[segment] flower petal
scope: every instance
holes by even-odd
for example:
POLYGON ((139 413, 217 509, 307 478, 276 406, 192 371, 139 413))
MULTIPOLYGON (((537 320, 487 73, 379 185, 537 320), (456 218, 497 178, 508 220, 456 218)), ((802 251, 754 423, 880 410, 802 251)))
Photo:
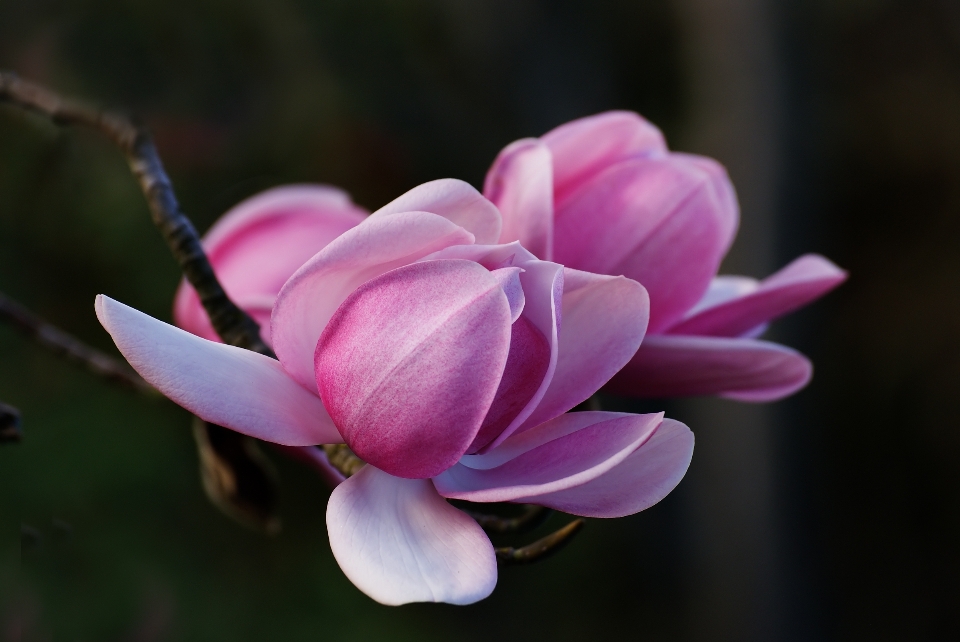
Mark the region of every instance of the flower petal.
POLYGON ((738 336, 766 322, 795 310, 818 298, 839 285, 847 278, 847 273, 822 256, 810 254, 798 258, 790 264, 764 280, 751 292, 706 308, 669 329, 670 334, 687 335, 738 336))
POLYGON ((492 270, 491 274, 497 281, 507 298, 510 306, 511 314, 511 322, 515 322, 520 316, 525 305, 525 297, 520 277, 522 270, 516 267, 506 267, 492 270))
POLYGON ((502 150, 487 173, 483 192, 499 209, 503 218, 503 228, 500 235, 500 243, 519 241, 523 246, 542 259, 551 261, 553 238, 553 184, 552 157, 548 148, 537 139, 523 139, 513 143, 502 150))
POLYGON ((284 286, 278 296, 271 319, 271 335, 274 349, 284 368, 296 381, 309 390, 316 390, 313 355, 321 333, 343 300, 361 284, 392 269, 405 265, 448 246, 473 243, 473 236, 462 228, 437 215, 423 212, 410 212, 368 219, 332 242, 297 271, 284 286))
POLYGON ((553 170, 555 190, 554 201, 558 204, 585 182, 610 165, 632 157, 659 155, 666 153, 667 149, 662 133, 653 125, 634 112, 611 111, 572 121, 558 127, 541 137, 541 141, 548 146, 553 156, 553 170))
MULTIPOLYGON (((319 185, 291 185, 268 190, 243 201, 224 214, 203 238, 203 245, 221 283, 229 296, 248 312, 246 301, 268 299, 270 307, 283 284, 299 267, 331 241, 363 221, 368 212, 353 204, 346 193, 336 188, 319 185)), ((177 325, 199 336, 216 341, 220 341, 191 285, 183 280, 178 289, 174 305, 174 318, 177 325)), ((262 331, 265 340, 269 341, 269 332, 262 331)))
POLYGON ((396 605, 414 602, 444 602, 454 604, 470 604, 489 596, 497 582, 497 570, 495 554, 489 539, 474 520, 442 499, 428 480, 399 479, 368 465, 336 488, 330 496, 326 517, 331 549, 342 570, 361 591, 382 604, 396 605))
POLYGON ((519 498, 555 492, 583 484, 602 475, 620 463, 650 437, 662 420, 664 414, 640 415, 624 415, 616 413, 592 412, 566 414, 527 432, 512 437, 486 455, 475 456, 474 460, 499 461, 507 457, 511 458, 493 468, 473 468, 466 465, 457 465, 434 478, 434 484, 441 496, 478 502, 514 501, 519 498))
POLYGON ((267 441, 290 446, 302 446, 343 441, 319 398, 291 380, 277 361, 250 351, 206 340, 153 318, 103 295, 96 298, 97 316, 104 328, 109 332, 120 351, 141 376, 172 400, 206 421, 267 441))
POLYGON ((552 493, 521 498, 517 501, 542 505, 568 513, 587 517, 610 518, 631 515, 646 509, 659 502, 677 486, 685 474, 693 454, 694 436, 687 426, 675 420, 664 419, 652 437, 611 470, 587 483, 552 493))
POLYGON ((659 397, 717 395, 744 401, 771 401, 785 397, 804 387, 809 382, 813 366, 802 354, 779 344, 751 339, 669 335, 656 335, 647 337, 629 364, 611 380, 606 389, 618 394, 641 397, 659 397))
POLYGON ((626 278, 592 274, 565 268, 562 305, 562 326, 560 334, 557 364, 548 388, 537 407, 519 430, 525 430, 558 416, 587 399, 628 363, 636 352, 645 334, 649 312, 649 300, 643 286, 626 278))
POLYGON ((413 211, 428 212, 444 217, 473 234, 478 244, 488 244, 497 243, 501 232, 501 216, 496 206, 469 184, 455 179, 439 179, 417 186, 375 212, 372 216, 377 218, 393 214, 413 211))
POLYGON ((474 439, 493 400, 507 361, 510 344, 511 322, 508 300, 490 272, 475 262, 459 260, 441 260, 416 263, 393 270, 363 284, 347 298, 327 325, 316 347, 315 370, 319 393, 345 440, 360 458, 391 474, 407 478, 426 478, 437 474, 456 463, 474 439))
POLYGON ((555 256, 557 261, 569 267, 601 274, 624 275, 641 283, 649 292, 651 302, 650 333, 657 333, 674 323, 703 296, 716 272, 729 243, 730 232, 736 225, 717 191, 712 175, 689 161, 672 155, 662 158, 639 158, 623 162, 598 175, 564 203, 557 206, 555 226, 555 256))
POLYGON ((551 345, 540 331, 525 317, 521 317, 512 325, 509 355, 496 394, 484 419, 480 429, 466 452, 474 452, 486 446, 503 433, 513 423, 517 423, 517 417, 528 405, 533 397, 539 390, 551 362, 551 345))

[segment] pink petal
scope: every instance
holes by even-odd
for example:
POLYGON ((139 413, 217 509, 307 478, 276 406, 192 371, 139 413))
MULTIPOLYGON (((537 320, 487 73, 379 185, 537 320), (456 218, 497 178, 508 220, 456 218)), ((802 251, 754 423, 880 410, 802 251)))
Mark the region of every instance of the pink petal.
POLYGON ((647 336, 633 360, 606 386, 613 393, 642 397, 659 397, 717 395, 744 401, 771 401, 790 395, 805 386, 811 378, 812 365, 803 355, 783 345, 752 339, 669 335, 647 336))
POLYGON ((505 243, 519 240, 523 246, 542 259, 551 260, 553 237, 553 186, 552 157, 548 148, 537 139, 523 139, 513 143, 502 150, 487 174, 484 187, 484 195, 498 207, 503 218, 503 228, 500 235, 500 242, 505 243))
POLYGON ((560 126, 540 138, 552 151, 555 192, 555 201, 558 205, 571 193, 602 170, 616 163, 633 157, 662 155, 668 150, 660 130, 634 112, 612 111, 572 121, 560 126))
POLYGON ((172 400, 206 421, 267 441, 292 446, 343 442, 319 398, 305 390, 289 378, 277 361, 253 352, 206 340, 155 319, 103 295, 96 298, 97 316, 104 328, 109 332, 120 351, 141 376, 172 400))
POLYGON ((651 302, 650 333, 657 333, 675 322, 704 295, 727 248, 735 221, 721 199, 711 174, 687 160, 672 155, 664 158, 639 158, 623 162, 596 176, 562 205, 558 205, 555 224, 555 258, 568 267, 603 274, 622 274, 643 284, 649 293, 651 302))
POLYGON ((325 329, 316 348, 316 378, 320 395, 345 440, 359 457, 386 472, 405 478, 428 478, 453 465, 472 443, 494 398, 508 358, 511 324, 509 304, 496 279, 483 266, 464 260, 441 260, 417 263, 393 270, 363 284, 344 301, 325 329))
POLYGON ((330 496, 326 517, 331 549, 343 572, 362 591, 381 604, 396 605, 414 602, 444 602, 454 604, 470 604, 489 596, 497 582, 496 558, 490 541, 474 520, 442 499, 436 492, 429 480, 410 480, 393 477, 371 466, 366 466, 337 487, 330 496))
POLYGON ((721 244, 723 249, 721 253, 725 255, 735 239, 740 220, 740 211, 737 195, 734 187, 724 166, 714 159, 708 157, 692 154, 677 152, 671 152, 671 157, 677 160, 686 161, 704 171, 711 177, 713 187, 724 214, 723 219, 726 224, 722 232, 725 239, 721 244))
POLYGON ((795 310, 818 298, 839 285, 847 278, 847 273, 822 256, 810 254, 801 257, 761 282, 757 288, 751 292, 705 309, 669 329, 670 334, 722 336, 739 336, 757 326, 795 310))
POLYGON ((759 288, 760 282, 750 277, 730 275, 721 275, 713 278, 705 294, 696 305, 687 311, 684 320, 692 317, 707 309, 753 293, 759 288))
POLYGON ((525 297, 520 278, 522 270, 516 267, 507 267, 492 270, 491 274, 497 281, 506 296, 508 300, 511 312, 511 322, 515 322, 521 314, 525 305, 525 297))
POLYGON ((519 267, 525 270, 529 263, 539 260, 516 241, 511 243, 495 245, 453 245, 426 256, 419 260, 454 259, 461 259, 474 261, 491 270, 507 267, 519 267))
MULTIPOLYGON (((353 204, 345 192, 331 187, 316 185, 293 185, 271 189, 243 201, 221 217, 205 236, 203 244, 220 280, 228 294, 244 309, 251 313, 245 302, 269 299, 266 315, 268 320, 274 298, 286 280, 305 262, 331 241, 364 220, 367 212, 353 204)), ((215 341, 219 340, 193 288, 182 280, 174 304, 174 318, 177 325, 199 336, 215 341)), ((269 340, 269 332, 261 331, 265 339, 269 340)))
POLYGON ((540 388, 551 361, 551 346, 543 334, 525 317, 521 317, 512 326, 509 355, 494 399, 473 442, 468 448, 466 452, 474 452, 486 446, 503 433, 526 407, 540 388))
POLYGON ((537 407, 519 430, 525 430, 558 416, 589 398, 593 394, 631 360, 644 337, 649 311, 649 301, 645 290, 641 285, 629 279, 592 274, 566 268, 562 304, 563 323, 559 337, 559 350, 556 368, 549 386, 537 407))
POLYGON ((451 245, 472 243, 473 236, 462 228, 437 215, 421 212, 411 212, 385 216, 368 218, 360 225, 339 237, 301 267, 285 285, 278 296, 271 319, 271 336, 274 349, 285 369, 296 381, 309 390, 316 390, 313 355, 322 331, 345 298, 364 282, 388 271, 418 260, 423 257, 451 245))
POLYGON ((512 501, 519 498, 556 492, 586 483, 609 471, 625 459, 651 436, 664 417, 662 413, 651 415, 623 415, 611 413, 593 412, 587 417, 579 417, 589 413, 570 413, 525 433, 514 436, 482 458, 499 458, 513 455, 511 459, 493 468, 472 468, 465 465, 457 465, 434 478, 434 484, 441 496, 478 502, 512 501), (508 454, 498 457, 501 448, 508 454))
POLYGON ((375 212, 372 216, 377 218, 393 214, 413 211, 428 212, 444 217, 473 234, 478 244, 488 244, 497 243, 501 232, 501 215, 495 206, 469 184, 455 179, 439 179, 417 186, 375 212))
POLYGON ((694 443, 693 433, 682 423, 665 418, 651 438, 610 471, 584 484, 553 493, 522 498, 517 501, 542 505, 572 514, 588 517, 610 518, 631 515, 646 509, 659 502, 677 486, 683 477, 692 458, 694 443))

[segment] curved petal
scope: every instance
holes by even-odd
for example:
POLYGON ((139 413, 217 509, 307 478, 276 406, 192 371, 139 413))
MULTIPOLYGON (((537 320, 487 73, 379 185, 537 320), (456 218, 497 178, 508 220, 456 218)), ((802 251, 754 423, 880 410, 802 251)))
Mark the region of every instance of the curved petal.
POLYGON ((540 388, 551 362, 551 345, 540 331, 525 317, 521 317, 512 325, 509 352, 506 364, 493 401, 483 420, 481 427, 466 452, 474 452, 483 448, 502 435, 511 424, 518 425, 522 418, 518 419, 519 414, 530 404, 531 400, 540 388))
POLYGON ((302 446, 343 441, 319 398, 305 390, 289 378, 277 361, 250 351, 206 340, 158 320, 103 295, 97 295, 96 304, 97 317, 112 337, 120 351, 141 376, 172 400, 206 421, 267 441, 290 446, 302 446))
MULTIPOLYGON (((203 238, 203 245, 222 285, 230 297, 250 313, 243 301, 269 299, 270 305, 286 280, 305 262, 334 239, 363 221, 368 213, 352 203, 349 196, 341 190, 321 185, 291 185, 268 190, 243 201, 224 214, 203 238)), ((174 320, 177 325, 199 336, 215 341, 219 340, 192 286, 183 279, 178 289, 174 304, 174 320)), ((264 338, 268 340, 269 334, 264 332, 264 338)))
POLYGON ((642 283, 649 293, 651 302, 650 333, 657 333, 674 323, 703 296, 716 272, 727 247, 730 230, 734 224, 716 189, 711 175, 693 163, 672 155, 662 158, 640 158, 622 162, 595 177, 562 205, 558 205, 555 224, 555 256, 557 261, 569 267, 600 274, 623 275, 642 283))
POLYGON ((549 147, 553 157, 553 170, 555 190, 554 197, 557 205, 581 185, 608 166, 631 157, 660 155, 665 154, 667 149, 662 133, 653 125, 634 112, 611 111, 572 121, 558 127, 541 137, 541 141, 549 147))
POLYGON ((537 139, 523 139, 513 143, 502 150, 487 173, 483 194, 498 207, 503 218, 503 228, 500 235, 500 243, 517 241, 541 259, 551 260, 553 239, 553 184, 552 157, 548 148, 537 139))
POLYGON ((714 159, 694 154, 675 152, 669 153, 674 159, 686 161, 704 171, 711 177, 713 186, 720 204, 725 213, 723 220, 726 224, 722 231, 725 239, 721 244, 722 248, 721 254, 725 255, 734 241, 740 223, 740 208, 735 188, 724 166, 714 159))
POLYGON ((395 605, 413 602, 443 602, 455 604, 470 604, 489 596, 496 584, 497 570, 495 554, 489 539, 474 520, 442 499, 436 492, 429 480, 410 480, 393 477, 368 465, 336 488, 330 496, 326 517, 331 549, 342 570, 361 591, 382 604, 395 605))
POLYGON ((273 347, 285 370, 299 383, 311 391, 316 390, 313 355, 321 333, 343 300, 361 284, 392 269, 406 265, 448 246, 473 243, 473 235, 438 215, 422 212, 409 212, 368 219, 332 242, 297 271, 284 286, 278 296, 271 319, 271 335, 273 347))
POLYGON ((514 457, 493 468, 473 468, 458 464, 433 479, 437 491, 444 497, 480 502, 514 501, 519 498, 556 492, 586 483, 614 468, 649 438, 661 422, 664 414, 622 416, 618 414, 594 412, 587 418, 575 416, 587 413, 570 413, 536 429, 513 437, 484 457, 498 459, 500 448, 514 457), (529 435, 536 432, 535 436, 548 441, 539 445, 529 435), (521 445, 511 444, 516 439, 521 445))
POLYGON ((649 300, 643 286, 629 279, 592 274, 565 268, 562 304, 562 326, 559 336, 557 364, 548 388, 536 409, 518 430, 525 430, 558 416, 586 400, 631 360, 644 337, 649 313, 649 300))
POLYGON ((511 388, 504 388, 505 395, 498 401, 510 403, 509 410, 496 402, 491 407, 490 430, 479 436, 474 446, 488 450, 495 447, 526 423, 528 419, 540 405, 552 382, 559 358, 559 335, 564 277, 564 267, 554 263, 535 260, 524 264, 524 270, 520 275, 527 301, 521 319, 531 331, 516 357, 515 368, 522 363, 523 367, 504 371, 505 385, 511 388), (515 404, 522 404, 519 412, 514 412, 515 404))
POLYGON ((492 245, 453 245, 426 256, 419 260, 456 259, 470 260, 479 263, 491 271, 506 267, 519 267, 526 270, 529 263, 539 260, 516 241, 511 243, 492 245))
POLYGON ((360 458, 391 474, 407 478, 428 478, 452 466, 465 453, 477 434, 497 391, 510 349, 511 319, 509 303, 494 275, 474 261, 440 260, 416 263, 393 270, 363 284, 348 297, 330 320, 315 349, 315 372, 319 393, 344 439, 360 458))
POLYGON ((651 438, 610 471, 584 484, 553 493, 522 498, 518 501, 537 504, 572 514, 588 517, 611 518, 631 515, 646 509, 659 502, 677 486, 687 470, 693 454, 694 436, 687 426, 674 420, 664 419, 651 438))
POLYGON ((804 355, 782 345, 753 339, 660 335, 647 337, 633 359, 611 380, 606 389, 618 394, 641 397, 661 397, 715 395, 746 401, 772 401, 788 396, 805 386, 811 378, 812 365, 804 355))
POLYGON ((525 297, 522 286, 520 276, 522 269, 515 267, 496 268, 490 272, 497 281, 507 298, 510 306, 511 314, 511 322, 515 322, 520 316, 525 306, 525 297))
POLYGON ((714 278, 698 303, 687 311, 684 320, 692 317, 707 309, 723 304, 755 292, 759 287, 760 282, 756 279, 750 277, 733 275, 721 275, 714 278))
POLYGON ((809 254, 800 257, 776 273, 763 280, 752 292, 706 308, 669 329, 670 334, 687 335, 738 336, 764 323, 795 310, 822 296, 847 279, 847 273, 822 256, 809 254))
POLYGON ((469 184, 456 179, 439 179, 417 186, 375 212, 370 216, 378 218, 393 214, 416 211, 432 213, 444 217, 473 234, 478 244, 488 244, 497 243, 501 232, 501 216, 496 206, 469 184))

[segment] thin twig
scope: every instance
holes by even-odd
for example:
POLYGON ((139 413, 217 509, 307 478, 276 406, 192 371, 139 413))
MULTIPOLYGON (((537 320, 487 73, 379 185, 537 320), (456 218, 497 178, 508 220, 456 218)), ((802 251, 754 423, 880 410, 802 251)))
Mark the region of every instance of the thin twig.
POLYGON ((538 505, 528 504, 523 506, 523 512, 515 517, 505 517, 479 512, 461 507, 462 510, 475 519, 486 532, 499 534, 528 532, 542 525, 549 517, 552 511, 548 508, 538 505))
POLYGON ((111 357, 87 345, 75 337, 51 324, 0 292, 0 321, 5 321, 10 323, 21 332, 57 355, 86 367, 91 372, 112 381, 122 384, 139 391, 156 394, 156 390, 145 381, 127 364, 111 357))
POLYGON ((583 526, 586 521, 582 518, 578 518, 551 534, 529 545, 520 548, 504 547, 495 549, 496 558, 501 564, 510 565, 516 565, 527 564, 540 561, 554 554, 563 548, 583 526))
POLYGON ((124 154, 147 200, 153 220, 160 230, 188 281, 196 290, 216 332, 225 343, 273 356, 272 352, 260 337, 258 324, 229 298, 219 281, 202 247, 199 236, 191 222, 181 211, 170 181, 148 132, 123 114, 98 109, 81 102, 63 98, 48 89, 20 79, 11 72, 0 72, 0 101, 45 115, 57 124, 86 126, 103 134, 119 147, 124 154))
POLYGON ((20 414, 18 410, 12 406, 0 402, 0 443, 15 443, 20 441, 22 436, 20 414))

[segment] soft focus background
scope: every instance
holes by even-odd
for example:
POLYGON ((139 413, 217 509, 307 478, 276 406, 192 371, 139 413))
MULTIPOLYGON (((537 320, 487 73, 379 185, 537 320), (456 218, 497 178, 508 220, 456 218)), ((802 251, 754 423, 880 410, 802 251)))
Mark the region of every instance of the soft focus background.
MULTIPOLYGON (((67 93, 136 111, 150 124, 185 208, 202 231, 233 203, 266 187, 289 182, 337 183, 372 210, 426 179, 454 176, 478 185, 502 145, 611 107, 637 110, 663 128, 673 148, 712 155, 728 166, 742 199, 742 231, 724 269, 762 277, 806 250, 824 253, 852 273, 850 281, 826 299, 776 324, 769 336, 810 354, 817 367, 812 385, 789 400, 763 407, 712 400, 633 404, 611 398, 610 406, 666 410, 695 429, 698 444, 691 469, 677 491, 651 510, 623 520, 592 521, 566 551, 535 567, 503 569, 495 595, 478 605, 382 607, 358 592, 340 572, 328 548, 323 513, 329 489, 299 463, 275 457, 282 479, 283 533, 272 539, 236 526, 202 496, 187 413, 163 401, 144 400, 96 379, 0 326, 0 399, 23 410, 26 440, 0 449, 0 577, 0 638, 7 640, 253 641, 354 640, 943 640, 960 638, 960 4, 953 0, 494 0, 164 0, 3 0, 0 4, 0 66, 67 93), (41 536, 15 542, 18 520, 41 536)), ((119 154, 92 133, 59 130, 42 120, 0 107, 0 289, 93 344, 113 349, 93 314, 93 296, 100 291, 166 320, 179 275, 119 154)))

